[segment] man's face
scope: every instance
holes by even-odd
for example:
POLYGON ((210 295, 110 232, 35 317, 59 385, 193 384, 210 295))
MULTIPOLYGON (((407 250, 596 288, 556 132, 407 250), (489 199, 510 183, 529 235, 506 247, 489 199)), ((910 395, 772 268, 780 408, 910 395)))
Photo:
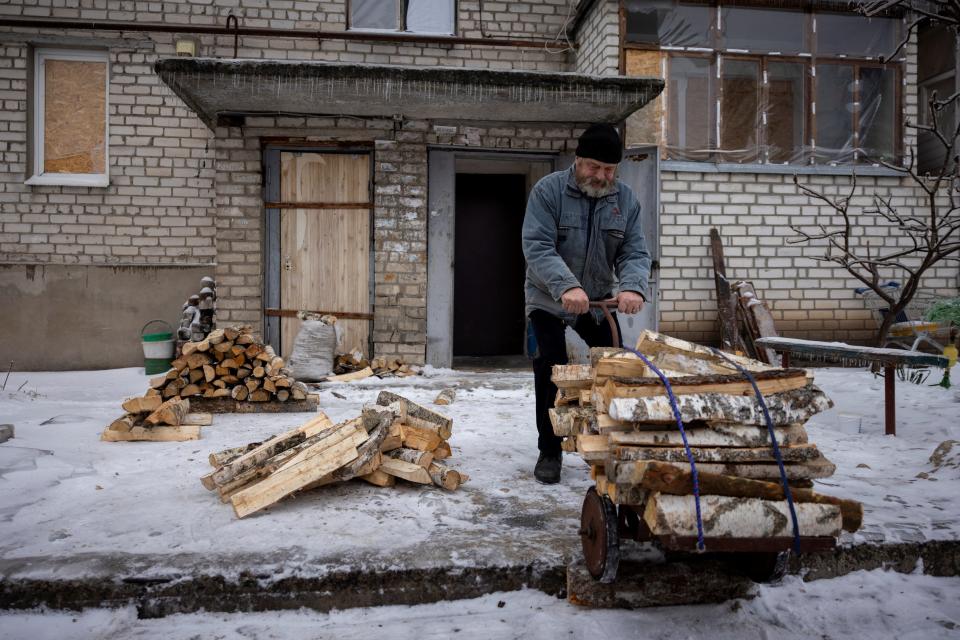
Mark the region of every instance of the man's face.
POLYGON ((600 197, 612 192, 615 179, 617 164, 604 163, 593 159, 577 157, 575 161, 575 180, 580 190, 591 197, 600 197))

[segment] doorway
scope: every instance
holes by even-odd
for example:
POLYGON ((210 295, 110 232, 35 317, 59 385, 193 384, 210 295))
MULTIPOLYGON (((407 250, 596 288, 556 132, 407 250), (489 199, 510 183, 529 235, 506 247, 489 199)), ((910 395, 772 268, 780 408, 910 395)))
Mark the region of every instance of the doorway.
POLYGON ((454 288, 453 357, 517 356, 522 354, 525 325, 523 284, 525 268, 520 239, 526 199, 526 176, 522 174, 492 174, 456 173, 455 195, 454 288))

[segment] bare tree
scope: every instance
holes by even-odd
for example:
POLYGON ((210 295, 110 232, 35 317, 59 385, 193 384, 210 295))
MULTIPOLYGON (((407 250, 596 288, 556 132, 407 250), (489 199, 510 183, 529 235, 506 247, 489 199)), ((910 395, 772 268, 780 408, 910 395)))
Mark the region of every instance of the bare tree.
MULTIPOLYGON (((883 160, 879 163, 908 177, 922 194, 923 206, 903 212, 894 205, 892 198, 874 194, 872 206, 862 208, 862 213, 888 225, 906 241, 894 248, 872 246, 863 232, 865 227, 855 223, 850 203, 858 188, 855 172, 847 196, 831 197, 801 183, 795 174, 794 181, 800 191, 832 208, 841 220, 836 224, 822 223, 806 226, 790 226, 800 237, 787 241, 793 244, 826 242, 826 253, 815 260, 839 265, 890 305, 877 335, 878 347, 884 344, 891 326, 917 293, 925 273, 943 260, 960 260, 960 118, 948 123, 944 116, 950 106, 960 107, 960 91, 941 99, 934 91, 925 107, 929 110, 930 125, 905 123, 905 127, 931 135, 942 147, 944 160, 937 171, 922 175, 916 170, 914 149, 909 150, 904 167, 883 160), (904 274, 899 297, 895 297, 883 286, 891 272, 904 274)), ((901 50, 922 20, 935 20, 960 31, 960 0, 878 0, 860 4, 860 11, 872 16, 899 6, 914 12, 904 40, 890 58, 901 50)))

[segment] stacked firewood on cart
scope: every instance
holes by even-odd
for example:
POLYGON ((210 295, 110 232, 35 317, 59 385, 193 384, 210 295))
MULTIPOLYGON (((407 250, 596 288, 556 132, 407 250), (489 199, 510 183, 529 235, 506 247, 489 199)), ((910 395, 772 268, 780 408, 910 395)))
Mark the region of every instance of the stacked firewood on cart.
MULTIPOLYGON (((804 369, 780 369, 743 357, 728 354, 645 330, 635 348, 668 378, 678 405, 690 450, 698 473, 702 527, 707 550, 737 550, 732 541, 778 540, 788 546, 793 537, 792 521, 764 414, 750 382, 735 365, 749 371, 763 395, 775 432, 803 539, 834 540, 841 530, 857 531, 863 518, 861 504, 812 492, 813 481, 833 474, 835 468, 810 441, 803 423, 833 405, 804 369)), ((630 532, 638 539, 670 540, 674 547, 692 550, 698 535, 692 470, 663 381, 631 351, 605 348, 591 350, 591 365, 554 366, 553 379, 559 390, 551 417, 556 435, 564 437, 564 450, 578 452, 589 465, 596 484, 585 500, 584 513, 600 510, 601 519, 618 518, 617 507, 630 532)))
POLYGON ((333 483, 357 479, 382 487, 393 486, 398 478, 413 484, 434 485, 452 491, 468 480, 467 475, 439 462, 451 456, 448 440, 453 432, 451 419, 388 391, 381 391, 375 405, 364 406, 360 416, 334 425, 323 412, 301 426, 263 441, 210 454, 209 461, 215 469, 201 478, 204 488, 217 492, 222 502, 230 502, 237 516, 241 518, 265 508, 294 493, 333 483))

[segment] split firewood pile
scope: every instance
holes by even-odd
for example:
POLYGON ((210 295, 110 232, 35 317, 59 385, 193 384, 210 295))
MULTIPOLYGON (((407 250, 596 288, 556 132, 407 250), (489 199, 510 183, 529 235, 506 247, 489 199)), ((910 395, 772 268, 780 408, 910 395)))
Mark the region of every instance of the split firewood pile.
POLYGON ((166 374, 151 379, 148 395, 159 395, 164 399, 177 397, 230 398, 240 401, 257 402, 303 400, 307 397, 308 390, 305 384, 294 379, 286 367, 283 359, 276 355, 272 347, 263 343, 248 325, 213 330, 205 339, 198 342, 185 342, 181 355, 171 363, 172 367, 166 374))
POLYGON ((130 398, 123 402, 122 407, 126 413, 108 426, 101 435, 101 441, 177 441, 194 440, 200 438, 200 427, 212 424, 212 415, 208 413, 191 413, 189 400, 176 397, 164 401, 159 394, 151 394, 145 396, 130 398))
POLYGON ((335 359, 334 374, 325 379, 331 382, 345 382, 362 379, 373 376, 382 378, 393 377, 405 377, 419 374, 419 370, 415 367, 405 363, 401 357, 378 357, 368 360, 357 350, 349 353, 337 355, 335 359))
POLYGON ((334 483, 357 479, 382 487, 393 486, 398 478, 414 484, 433 484, 450 491, 455 490, 469 478, 465 474, 440 463, 452 454, 448 441, 452 433, 451 419, 388 391, 382 391, 375 405, 365 406, 358 417, 334 425, 323 412, 297 428, 264 441, 211 454, 210 463, 215 469, 201 478, 204 487, 219 494, 221 501, 231 503, 237 516, 241 518, 267 507, 296 492, 334 483))
MULTIPOLYGON (((589 463, 598 494, 608 496, 614 504, 631 505, 654 536, 696 537, 697 533, 692 472, 670 402, 661 379, 634 354, 621 349, 591 349, 591 365, 554 366, 553 379, 558 387, 556 406, 550 412, 555 434, 564 437, 564 450, 577 452, 589 463)), ((792 523, 763 411, 748 380, 727 359, 705 347, 645 330, 635 348, 667 376, 672 386, 698 473, 704 536, 734 538, 792 537, 792 523)), ((769 410, 795 504, 801 536, 838 536, 841 530, 856 531, 862 523, 862 506, 856 502, 812 492, 813 480, 831 476, 836 469, 809 440, 803 423, 833 405, 804 369, 778 369, 744 357, 723 354, 752 374, 769 410)))

